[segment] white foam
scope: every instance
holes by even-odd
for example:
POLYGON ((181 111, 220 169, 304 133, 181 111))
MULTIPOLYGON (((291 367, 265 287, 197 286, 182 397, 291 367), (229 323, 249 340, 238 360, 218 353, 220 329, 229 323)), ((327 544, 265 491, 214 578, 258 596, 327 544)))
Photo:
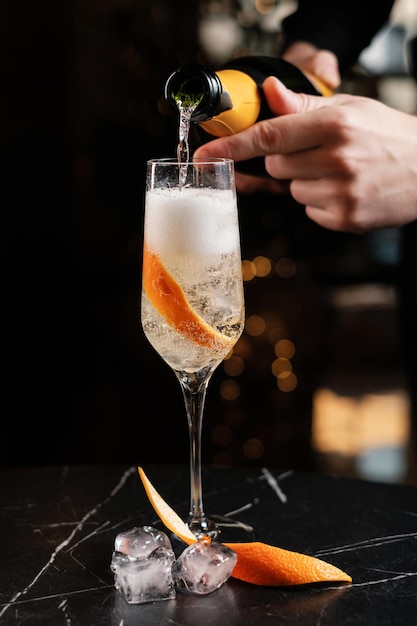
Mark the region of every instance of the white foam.
POLYGON ((227 190, 199 190, 187 188, 180 189, 158 189, 148 192, 146 196, 146 238, 150 247, 159 254, 168 256, 184 252, 201 255, 229 253, 239 248, 239 232, 237 227, 237 217, 236 197, 233 191, 227 190))

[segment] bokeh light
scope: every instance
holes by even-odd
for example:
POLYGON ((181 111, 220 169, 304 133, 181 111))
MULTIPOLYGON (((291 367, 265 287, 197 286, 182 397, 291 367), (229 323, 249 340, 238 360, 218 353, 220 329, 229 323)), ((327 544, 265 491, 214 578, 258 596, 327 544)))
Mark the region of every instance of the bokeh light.
POLYGON ((287 373, 292 371, 292 367, 291 363, 287 358, 283 357, 279 357, 273 361, 271 368, 273 374, 276 378, 287 376, 287 373))
POLYGON ((292 372, 288 371, 283 371, 277 378, 277 385, 280 390, 284 392, 291 392, 295 390, 297 386, 298 382, 296 375, 292 372))
POLYGON ((243 372, 244 368, 244 360, 240 356, 236 355, 232 355, 231 357, 224 361, 224 369, 225 373, 229 376, 239 376, 243 372))
POLYGON ((247 260, 243 260, 245 261, 242 261, 242 272, 243 280, 247 282, 252 280, 256 275, 256 268, 255 264, 251 261, 247 260))
POLYGON ((263 256, 256 256, 253 260, 256 270, 256 275, 259 277, 266 277, 271 273, 272 267, 271 261, 267 257, 263 256))
POLYGON ((259 315, 252 315, 247 318, 245 326, 246 333, 254 337, 264 334, 266 328, 266 324, 264 318, 259 315))
POLYGON ((287 339, 281 339, 275 344, 275 348, 274 348, 276 356, 285 358, 290 359, 294 356, 295 352, 295 345, 291 340, 287 339))
POLYGON ((233 433, 230 427, 223 424, 218 425, 212 430, 211 437, 214 444, 219 447, 224 447, 228 445, 232 442, 233 438, 233 433))
POLYGON ((223 400, 231 401, 235 400, 239 397, 240 393, 240 385, 235 380, 229 379, 225 379, 227 380, 223 381, 220 387, 220 395, 223 400))
POLYGON ((294 260, 288 257, 283 257, 276 262, 275 266, 275 270, 278 276, 282 278, 290 278, 294 276, 296 272, 296 264, 294 260))
POLYGON ((261 458, 264 452, 264 444, 260 439, 256 438, 250 438, 244 443, 243 450, 244 455, 247 459, 254 460, 261 458))

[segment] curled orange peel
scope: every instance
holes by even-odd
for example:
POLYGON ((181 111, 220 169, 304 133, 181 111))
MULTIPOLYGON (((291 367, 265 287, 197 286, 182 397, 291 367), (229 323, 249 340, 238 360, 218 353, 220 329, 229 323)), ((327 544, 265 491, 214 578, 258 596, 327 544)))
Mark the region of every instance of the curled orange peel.
POLYGON ((181 287, 168 271, 158 256, 148 248, 145 241, 143 252, 143 286, 146 294, 152 305, 166 321, 174 329, 189 340, 211 350, 222 350, 233 347, 235 340, 222 334, 216 329, 207 324, 188 301, 181 287))
MULTIPOLYGON (((327 562, 315 557, 269 545, 261 542, 231 543, 224 543, 237 553, 237 562, 232 573, 233 577, 252 584, 264 586, 289 586, 316 583, 343 582, 352 582, 352 578, 347 573, 327 562)), ((196 538, 185 523, 165 501, 148 479, 142 467, 138 467, 138 472, 149 500, 155 511, 165 526, 188 545, 197 542, 196 538)))
POLYGON ((154 487, 147 477, 144 471, 141 467, 138 467, 139 475, 149 500, 158 516, 166 527, 188 545, 196 542, 197 540, 195 536, 184 522, 170 506, 166 502, 154 487))

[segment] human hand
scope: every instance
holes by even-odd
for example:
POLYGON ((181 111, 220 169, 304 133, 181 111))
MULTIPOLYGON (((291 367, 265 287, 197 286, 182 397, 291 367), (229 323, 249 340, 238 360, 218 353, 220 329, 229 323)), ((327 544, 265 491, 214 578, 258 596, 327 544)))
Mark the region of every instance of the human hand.
POLYGON ((294 199, 305 206, 308 217, 324 227, 332 230, 361 233, 374 229, 401 225, 417 219, 417 118, 389 107, 373 99, 341 94, 326 98, 295 93, 288 89, 275 77, 267 77, 263 87, 268 106, 276 117, 262 121, 235 135, 211 141, 198 149, 194 155, 199 157, 220 156, 232 158, 236 162, 261 156, 265 156, 265 167, 271 178, 262 180, 237 174, 236 180, 239 191, 250 192, 260 190, 280 193, 287 184, 294 199))
MULTIPOLYGON (((332 95, 332 91, 339 86, 341 80, 338 65, 337 57, 332 52, 325 50, 320 50, 310 43, 301 41, 295 42, 288 47, 282 55, 282 59, 298 67, 323 95, 328 96, 332 95)), ((246 193, 251 193, 258 190, 262 190, 277 193, 288 193, 289 189, 289 181, 282 181, 272 180, 263 176, 256 176, 236 171, 236 177, 237 185, 241 192, 246 193)))
POLYGON ((282 54, 282 58, 296 66, 308 77, 314 82, 316 82, 319 89, 325 96, 330 95, 333 90, 340 86, 341 79, 338 64, 338 60, 335 54, 327 50, 319 50, 313 45, 307 42, 295 42, 288 47, 282 54))

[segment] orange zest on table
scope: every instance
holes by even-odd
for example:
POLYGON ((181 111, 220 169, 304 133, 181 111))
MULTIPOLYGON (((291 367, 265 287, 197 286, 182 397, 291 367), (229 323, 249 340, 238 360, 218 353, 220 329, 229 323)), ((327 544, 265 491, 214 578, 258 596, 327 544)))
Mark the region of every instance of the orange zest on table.
POLYGON ((315 583, 332 582, 352 582, 351 577, 340 569, 320 559, 296 552, 287 550, 259 542, 252 542, 248 543, 225 543, 228 547, 236 551, 239 558, 231 576, 253 584, 265 586, 288 586, 315 583))
MULTIPOLYGON (((352 578, 348 574, 329 563, 315 557, 269 545, 261 542, 248 542, 246 543, 224 543, 230 548, 236 552, 238 557, 232 576, 243 581, 257 585, 268 586, 290 586, 314 583, 343 582, 352 582, 352 578)), ((168 529, 189 545, 198 541, 183 521, 164 500, 150 482, 142 468, 138 467, 139 475, 149 500, 161 520, 168 529)))
POLYGON ((222 334, 214 328, 208 325, 194 309, 188 301, 181 287, 165 267, 158 256, 149 250, 145 242, 143 253, 143 286, 149 300, 154 307, 167 322, 171 326, 179 333, 188 339, 208 349, 219 349, 232 348, 235 341, 222 334))

